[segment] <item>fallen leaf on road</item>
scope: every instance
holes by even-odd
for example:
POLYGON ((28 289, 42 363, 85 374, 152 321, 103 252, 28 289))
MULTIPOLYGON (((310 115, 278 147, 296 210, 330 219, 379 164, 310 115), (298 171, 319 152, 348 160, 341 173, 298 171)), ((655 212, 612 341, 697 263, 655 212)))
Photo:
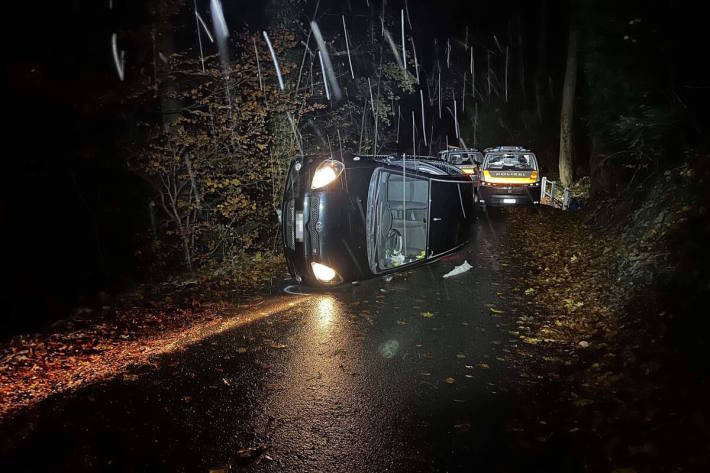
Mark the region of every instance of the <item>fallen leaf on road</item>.
POLYGON ((276 349, 283 349, 287 348, 287 345, 275 343, 272 343, 271 346, 271 348, 276 349))
POLYGON ((237 460, 243 465, 248 463, 258 458, 261 454, 265 452, 267 448, 266 445, 258 445, 260 446, 245 448, 237 450, 237 460))
POLYGON ((594 403, 594 401, 589 399, 582 398, 578 398, 573 401, 574 405, 578 407, 584 407, 586 406, 594 403))
POLYGON ((489 365, 486 363, 481 363, 476 366, 480 367, 478 368, 489 369, 489 365))
POLYGON ((462 353, 458 353, 456 356, 456 358, 460 359, 464 359, 465 357, 466 356, 462 353))
POLYGON ((449 377, 445 379, 445 382, 448 384, 452 384, 456 381, 455 380, 453 377, 449 377))
POLYGON ((490 312, 494 314, 501 314, 504 312, 501 310, 499 310, 493 307, 489 307, 490 312))
POLYGON ((407 325, 408 323, 404 321, 400 320, 398 320, 397 323, 399 325, 407 325))
POLYGON ((425 311, 426 312, 422 312, 421 315, 426 318, 431 318, 435 315, 431 312, 425 311))
POLYGON ((245 347, 238 347, 237 349, 237 353, 242 354, 246 353, 247 352, 247 348, 245 347))

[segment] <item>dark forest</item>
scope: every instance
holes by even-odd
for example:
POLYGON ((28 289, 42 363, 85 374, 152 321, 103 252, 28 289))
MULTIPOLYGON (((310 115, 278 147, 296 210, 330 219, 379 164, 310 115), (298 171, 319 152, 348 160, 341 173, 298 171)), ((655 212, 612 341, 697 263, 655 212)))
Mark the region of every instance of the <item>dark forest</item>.
POLYGON ((710 440, 705 300, 710 290, 709 149, 710 70, 705 59, 706 24, 699 2, 580 0, 474 2, 403 0, 70 1, 6 6, 3 68, 8 148, 0 194, 4 280, 0 294, 0 463, 20 470, 337 471, 703 471, 710 467, 710 440), (401 202, 383 203, 392 213, 382 218, 377 183, 389 171, 401 202), (426 200, 406 190, 408 169, 428 183, 426 200), (437 197, 436 180, 458 182, 458 197, 437 197), (316 185, 319 163, 334 175, 316 185), (330 204, 347 224, 329 224, 330 204), (372 169, 358 189, 356 177, 367 164, 372 169), (496 169, 497 156, 517 161, 496 169), (456 241, 439 253, 435 242, 456 241), (410 220, 423 228, 422 244, 410 220))

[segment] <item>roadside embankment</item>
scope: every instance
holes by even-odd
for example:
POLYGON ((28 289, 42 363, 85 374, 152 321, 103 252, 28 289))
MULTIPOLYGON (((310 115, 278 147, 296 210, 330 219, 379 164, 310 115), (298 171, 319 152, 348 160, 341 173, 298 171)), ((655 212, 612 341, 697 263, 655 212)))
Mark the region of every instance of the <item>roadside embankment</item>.
POLYGON ((522 268, 512 293, 506 296, 507 307, 519 326, 510 333, 520 339, 519 350, 510 357, 527 379, 545 380, 547 398, 537 400, 546 404, 556 422, 555 429, 574 433, 589 456, 581 462, 599 468, 664 471, 680 468, 685 470, 710 465, 709 408, 707 404, 709 389, 705 338, 709 324, 702 302, 708 297, 710 225, 707 220, 709 171, 683 166, 649 178, 624 198, 598 200, 577 213, 542 207, 536 216, 518 209, 509 209, 509 231, 500 243, 508 265, 522 268))

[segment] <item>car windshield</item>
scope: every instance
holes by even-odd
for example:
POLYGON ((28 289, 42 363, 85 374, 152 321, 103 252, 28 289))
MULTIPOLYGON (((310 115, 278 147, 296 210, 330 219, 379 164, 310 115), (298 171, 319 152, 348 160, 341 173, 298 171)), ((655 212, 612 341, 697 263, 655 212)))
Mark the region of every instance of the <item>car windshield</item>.
POLYGON ((423 259, 426 255, 429 190, 428 180, 416 176, 399 174, 383 170, 373 174, 370 197, 372 201, 368 204, 368 231, 371 235, 368 241, 368 260, 373 271, 379 272, 423 259))
POLYGON ((450 153, 447 161, 451 164, 456 165, 469 164, 473 164, 473 162, 470 154, 466 153, 450 153))
POLYGON ((440 158, 448 163, 456 166, 467 165, 474 165, 477 161, 480 162, 482 161, 482 156, 480 152, 474 151, 458 151, 454 152, 450 151, 450 152, 440 152, 440 158))
POLYGON ((538 169, 534 155, 530 153, 489 153, 486 158, 486 163, 483 169, 498 170, 507 170, 530 171, 538 169))

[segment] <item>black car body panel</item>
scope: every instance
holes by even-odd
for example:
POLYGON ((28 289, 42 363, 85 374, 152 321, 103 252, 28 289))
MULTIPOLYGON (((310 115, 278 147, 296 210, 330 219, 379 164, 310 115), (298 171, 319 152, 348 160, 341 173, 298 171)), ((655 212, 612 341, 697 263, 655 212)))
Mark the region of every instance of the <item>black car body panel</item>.
POLYGON ((470 180, 454 167, 426 160, 397 159, 393 156, 361 156, 345 153, 342 160, 333 160, 328 156, 294 157, 289 170, 282 203, 282 226, 284 251, 290 274, 300 283, 311 285, 329 285, 365 279, 407 269, 433 260, 466 244, 473 212, 472 205, 473 186, 470 180), (316 168, 323 163, 341 162, 344 168, 338 178, 320 189, 310 189, 316 168), (316 279, 311 263, 326 265, 337 273, 337 277, 327 283, 316 279))
POLYGON ((430 255, 435 257, 446 253, 461 244, 460 242, 467 240, 468 221, 473 210, 471 205, 463 205, 464 195, 467 203, 472 203, 472 195, 465 190, 461 191, 462 187, 472 185, 456 184, 460 196, 458 205, 450 199, 445 197, 452 191, 446 188, 453 185, 448 182, 432 178, 431 183, 430 225, 429 234, 429 249, 430 255), (460 218, 463 214, 466 218, 460 218))

